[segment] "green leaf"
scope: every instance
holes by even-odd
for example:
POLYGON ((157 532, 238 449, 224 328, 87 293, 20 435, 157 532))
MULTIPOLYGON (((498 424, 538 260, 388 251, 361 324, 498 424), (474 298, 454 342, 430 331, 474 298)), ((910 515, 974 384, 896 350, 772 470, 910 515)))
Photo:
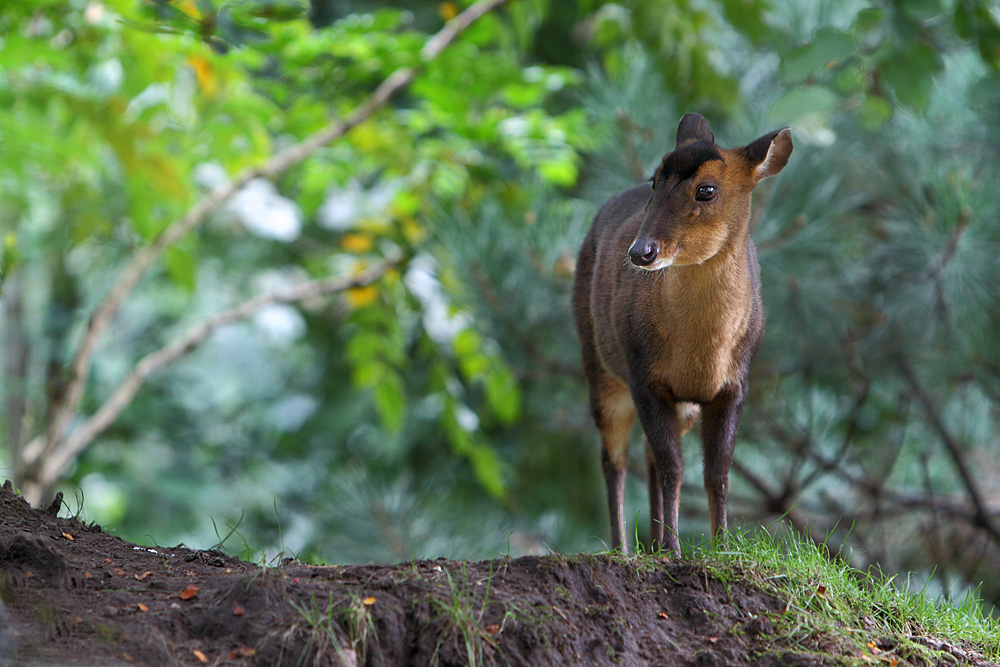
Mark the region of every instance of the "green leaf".
POLYGON ((382 377, 379 383, 374 386, 373 393, 376 408, 386 430, 390 432, 396 432, 401 429, 405 421, 407 406, 407 400, 401 379, 397 373, 388 372, 382 377))
POLYGON ((882 65, 881 71, 883 79, 900 103, 918 112, 922 112, 927 106, 934 76, 942 67, 941 57, 936 50, 927 44, 913 43, 907 49, 891 54, 882 65))
POLYGON ((452 342, 452 348, 456 356, 460 358, 468 357, 480 351, 482 344, 482 337, 473 329, 467 328, 460 331, 454 338, 452 342))
POLYGON ((767 42, 771 35, 771 31, 764 19, 764 15, 770 4, 767 0, 723 0, 723 6, 727 19, 731 25, 749 37, 754 44, 762 44, 767 42))
POLYGON ((570 159, 557 160, 544 162, 539 166, 539 173, 545 180, 556 185, 567 187, 574 185, 576 183, 579 171, 571 155, 570 159))
POLYGON ((493 497, 500 498, 505 494, 506 489, 503 479, 502 464, 496 452, 488 445, 478 442, 475 437, 460 425, 456 417, 456 405, 454 401, 449 401, 441 417, 441 425, 454 453, 468 460, 475 476, 480 485, 493 497))
POLYGON ((196 286, 198 265, 197 258, 197 252, 193 249, 176 246, 170 246, 164 254, 164 261, 168 274, 173 282, 190 293, 194 292, 196 286))
POLYGON ((478 481, 489 494, 495 498, 502 498, 506 492, 506 487, 503 479, 502 464, 499 457, 495 451, 487 445, 474 442, 468 453, 468 458, 478 481))
POLYGON ((793 122, 805 116, 815 114, 824 114, 832 110, 840 102, 840 97, 832 90, 823 86, 815 85, 808 85, 790 89, 781 95, 774 104, 770 113, 772 119, 782 122, 793 122))
POLYGON ((0 280, 5 275, 9 275, 18 266, 20 258, 20 253, 18 249, 18 238, 16 232, 6 232, 0 242, 0 280))
POLYGON ((876 8, 859 11, 855 18, 851 29, 857 32, 865 33, 873 30, 883 25, 886 18, 886 10, 876 8))
POLYGON ((895 3, 904 13, 917 20, 924 20, 941 14, 943 12, 940 0, 903 0, 895 3))
POLYGON ((856 44, 847 33, 831 28, 818 30, 812 42, 799 47, 781 61, 782 78, 789 83, 799 83, 820 75, 853 56, 857 50, 856 44))
POLYGON ((975 30, 974 26, 975 20, 975 15, 968 2, 959 1, 956 5, 953 18, 953 24, 956 32, 959 37, 964 40, 972 40, 975 35, 975 30))
POLYGON ((379 358, 382 346, 382 342, 379 336, 373 332, 365 331, 358 331, 349 341, 346 347, 346 356, 356 365, 379 358))
POLYGON ((975 28, 977 44, 983 61, 994 70, 1000 70, 1000 25, 998 25, 998 17, 985 6, 977 5, 975 12, 975 28))
POLYGON ((521 416, 522 399, 520 387, 513 375, 508 369, 501 367, 496 367, 487 375, 485 383, 485 390, 487 402, 491 410, 503 424, 511 424, 517 421, 521 416))
POLYGON ((873 130, 880 128, 892 118, 893 111, 891 103, 883 97, 875 95, 871 95, 864 99, 858 112, 858 119, 862 126, 868 129, 873 130))

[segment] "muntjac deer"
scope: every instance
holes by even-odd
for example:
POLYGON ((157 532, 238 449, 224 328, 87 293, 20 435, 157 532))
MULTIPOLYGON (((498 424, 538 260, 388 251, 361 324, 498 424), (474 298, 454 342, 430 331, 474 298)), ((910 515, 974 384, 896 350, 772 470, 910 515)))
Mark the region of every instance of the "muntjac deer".
POLYGON ((573 296, 575 319, 581 341, 584 372, 588 381, 592 416, 601 435, 602 465, 607 489, 613 548, 625 550, 624 483, 629 433, 637 414, 645 435, 651 517, 651 544, 679 554, 678 507, 683 471, 680 440, 701 413, 704 471, 713 539, 725 534, 728 474, 748 386, 748 374, 763 337, 765 318, 760 292, 759 265, 749 231, 752 189, 763 179, 780 173, 794 148, 788 128, 771 132, 744 146, 726 150, 716 145, 708 122, 698 114, 686 114, 679 123, 675 149, 663 158, 649 185, 636 186, 613 197, 598 212, 579 252, 573 296))

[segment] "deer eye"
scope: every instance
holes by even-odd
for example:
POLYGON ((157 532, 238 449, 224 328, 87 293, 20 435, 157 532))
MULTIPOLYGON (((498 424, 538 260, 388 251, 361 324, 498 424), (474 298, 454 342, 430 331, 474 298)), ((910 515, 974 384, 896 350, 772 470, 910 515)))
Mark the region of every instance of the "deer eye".
POLYGON ((699 201, 709 201, 715 198, 717 194, 717 188, 713 185, 702 185, 697 188, 695 199, 699 201))

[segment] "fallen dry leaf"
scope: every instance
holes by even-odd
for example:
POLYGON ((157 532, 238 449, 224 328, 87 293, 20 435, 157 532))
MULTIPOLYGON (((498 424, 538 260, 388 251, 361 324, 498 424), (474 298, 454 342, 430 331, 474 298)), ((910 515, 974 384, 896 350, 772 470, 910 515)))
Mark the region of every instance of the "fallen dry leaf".
POLYGON ((498 634, 500 630, 499 624, 493 623, 485 625, 485 629, 488 634, 493 635, 498 634))
POLYGON ((84 572, 83 577, 85 579, 89 579, 93 577, 93 575, 88 571, 89 572, 84 572))
POLYGON ((200 591, 200 587, 195 585, 188 585, 179 595, 180 599, 185 600, 189 600, 197 595, 198 591, 200 591))
POLYGON ((134 578, 139 581, 141 581, 147 578, 153 574, 151 571, 146 571, 142 573, 134 575, 134 578))
POLYGON ((876 643, 871 639, 867 644, 868 649, 874 654, 881 652, 881 650, 876 643))
POLYGON ((825 585, 820 585, 817 587, 816 594, 817 596, 822 598, 825 597, 826 592, 826 588, 825 585))
POLYGON ((125 576, 125 570, 119 567, 116 567, 112 569, 113 574, 117 576, 125 576))
POLYGON ((667 613, 663 611, 658 612, 658 617, 662 619, 669 619, 669 617, 667 613))
POLYGON ((210 659, 201 651, 196 649, 192 651, 197 660, 202 663, 208 663, 210 659))
POLYGON ((142 603, 137 603, 137 607, 140 612, 145 612, 149 611, 149 610, 148 606, 142 603))
POLYGON ((368 596, 362 600, 362 603, 367 606, 370 606, 375 604, 376 600, 377 599, 373 596, 368 596))
POLYGON ((237 616, 241 616, 245 614, 245 609, 240 605, 235 605, 233 609, 233 615, 237 616))
POLYGON ((245 646, 241 646, 236 649, 233 649, 229 654, 229 659, 235 659, 240 656, 245 657, 253 657, 256 653, 255 649, 245 646))
POLYGON ((62 536, 66 539, 71 541, 75 539, 71 534, 64 532, 62 532, 62 536))
POLYGON ((720 637, 714 636, 707 638, 710 643, 714 644, 718 642, 720 637))

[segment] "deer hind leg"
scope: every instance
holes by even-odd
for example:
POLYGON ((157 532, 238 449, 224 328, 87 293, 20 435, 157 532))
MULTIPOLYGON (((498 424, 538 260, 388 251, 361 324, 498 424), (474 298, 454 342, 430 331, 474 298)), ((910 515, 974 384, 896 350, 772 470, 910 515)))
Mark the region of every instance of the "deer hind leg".
POLYGON ((616 387, 608 383, 592 392, 591 401, 594 419, 600 432, 602 449, 601 458, 606 487, 611 529, 611 548, 627 552, 625 540, 626 526, 624 511, 624 497, 628 441, 630 432, 635 419, 635 410, 628 392, 624 387, 616 387))

